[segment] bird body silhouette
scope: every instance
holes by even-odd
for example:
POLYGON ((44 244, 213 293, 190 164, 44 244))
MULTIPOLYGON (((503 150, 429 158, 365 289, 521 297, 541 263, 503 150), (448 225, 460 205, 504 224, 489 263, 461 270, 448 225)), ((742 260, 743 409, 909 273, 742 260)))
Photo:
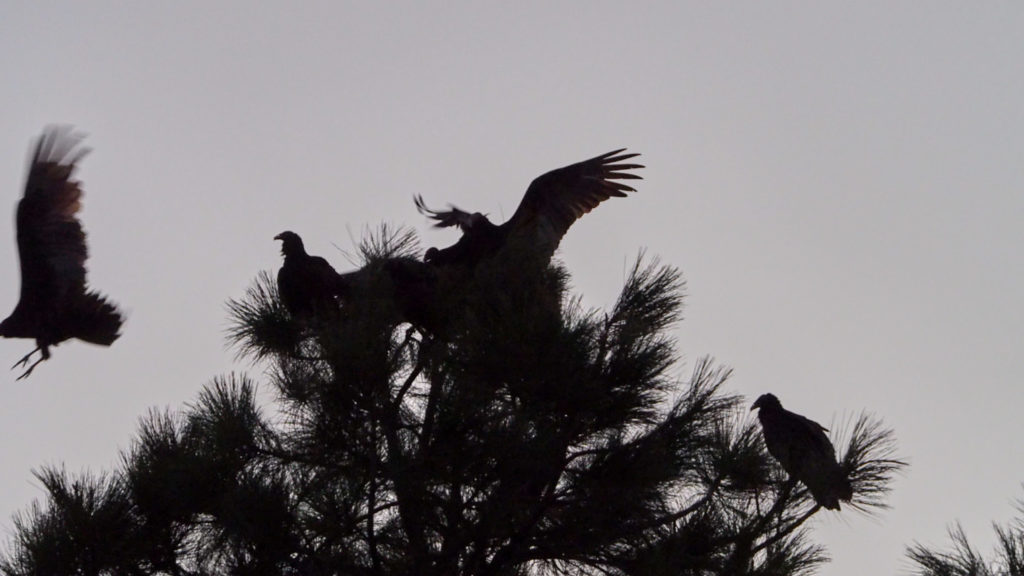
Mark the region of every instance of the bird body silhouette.
POLYGON ((283 305, 293 317, 300 319, 310 319, 314 314, 336 308, 335 298, 342 292, 342 284, 339 280, 339 275, 331 265, 322 257, 309 255, 306 251, 302 240, 297 233, 286 231, 275 236, 275 240, 282 241, 281 252, 284 257, 284 261, 277 275, 279 296, 283 305))
POLYGON ((491 257, 509 245, 514 245, 529 252, 543 264, 547 264, 569 228, 575 221, 610 197, 623 197, 636 190, 618 180, 642 178, 626 171, 644 167, 642 165, 622 162, 638 156, 633 153, 623 154, 625 149, 619 149, 590 159, 545 173, 533 180, 512 217, 500 225, 493 224, 484 214, 467 212, 453 206, 444 212, 428 209, 421 195, 414 198, 419 211, 436 222, 435 227, 457 226, 463 234, 456 244, 443 249, 429 248, 425 255, 425 261, 438 266, 458 265, 473 268, 483 259, 491 257))
POLYGON ((278 273, 278 291, 282 304, 294 318, 307 320, 317 315, 329 314, 339 309, 339 305, 354 303, 361 298, 390 298, 399 317, 397 323, 408 322, 423 326, 436 326, 438 322, 432 309, 435 302, 437 271, 434 267, 409 257, 390 257, 377 259, 354 271, 339 274, 323 257, 307 255, 301 238, 295 232, 286 231, 274 237, 282 242, 283 264, 278 273))
POLYGON ((13 366, 28 365, 27 369, 18 379, 26 378, 39 363, 50 357, 49 348, 71 338, 109 347, 119 336, 124 315, 105 296, 87 289, 85 263, 88 255, 85 233, 77 217, 83 193, 80 182, 72 178, 78 162, 89 151, 80 146, 81 138, 68 127, 53 127, 45 130, 38 142, 30 165, 23 197, 18 205, 16 216, 17 237, 21 274, 20 298, 12 313, 0 323, 0 336, 11 338, 33 338, 37 347, 13 366), (42 356, 29 366, 29 360, 37 350, 42 356))
POLYGON ((762 426, 765 443, 769 452, 781 465, 791 477, 805 484, 817 503, 828 509, 840 510, 839 500, 848 501, 852 499, 853 491, 849 479, 836 459, 834 447, 826 434, 827 430, 819 424, 803 416, 784 409, 776 396, 768 392, 756 400, 751 409, 758 409, 758 418, 762 426))

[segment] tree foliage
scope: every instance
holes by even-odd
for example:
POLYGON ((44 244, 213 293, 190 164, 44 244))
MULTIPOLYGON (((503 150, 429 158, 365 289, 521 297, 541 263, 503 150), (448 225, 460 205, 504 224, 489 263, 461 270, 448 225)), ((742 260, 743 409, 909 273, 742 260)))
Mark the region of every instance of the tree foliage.
MULTIPOLYGON (((513 255, 444 276, 436 305, 446 321, 436 334, 395 323, 389 299, 371 283, 356 301, 310 321, 294 322, 280 305, 271 276, 261 273, 245 296, 229 303, 230 338, 241 355, 263 368, 271 402, 261 404, 254 379, 236 375, 215 379, 194 403, 177 412, 150 412, 115 473, 74 477, 53 468, 38 473, 49 497, 17 518, 15 539, 0 566, 5 574, 163 574, 460 575, 593 574, 642 575, 675 574, 788 575, 809 573, 826 559, 824 550, 813 542, 804 522, 820 510, 803 486, 790 481, 768 454, 743 399, 722 389, 731 372, 705 357, 681 379, 672 334, 681 310, 683 281, 677 269, 639 257, 616 303, 607 311, 587 310, 569 292, 566 270, 513 255)), ((893 457, 894 435, 876 420, 862 414, 839 453, 854 487, 854 505, 869 512, 883 508, 892 476, 904 464, 893 457)), ((415 250, 409 236, 399 233, 374 236, 361 248, 365 263, 415 250)))
POLYGON ((1024 576, 1024 499, 1016 501, 1018 516, 1016 520, 1006 525, 994 525, 996 536, 996 545, 993 557, 987 558, 971 544, 961 526, 957 524, 950 528, 949 533, 952 543, 952 549, 944 551, 917 543, 907 549, 907 554, 916 566, 915 573, 924 576, 1024 576))

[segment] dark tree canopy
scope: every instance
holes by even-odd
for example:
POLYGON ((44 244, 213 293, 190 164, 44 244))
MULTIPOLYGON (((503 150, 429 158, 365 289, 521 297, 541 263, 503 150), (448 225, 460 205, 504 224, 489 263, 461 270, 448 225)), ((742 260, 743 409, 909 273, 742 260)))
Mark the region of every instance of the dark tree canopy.
POLYGON ((1024 576, 1024 498, 1015 501, 1016 517, 1011 523, 1001 525, 993 524, 996 537, 995 549, 993 554, 987 556, 972 545, 961 525, 957 523, 948 529, 952 542, 951 548, 943 550, 917 543, 907 548, 907 556, 915 565, 915 569, 910 573, 920 576, 1024 576))
POLYGON ((621 163, 640 154, 621 154, 626 149, 619 149, 590 159, 545 173, 533 180, 512 217, 500 225, 493 224, 484 214, 467 212, 452 206, 446 211, 429 210, 420 196, 414 198, 419 211, 436 221, 436 227, 458 226, 463 234, 457 243, 445 249, 430 248, 426 251, 425 261, 440 266, 456 265, 472 268, 482 260, 494 255, 510 243, 528 247, 531 256, 545 266, 569 228, 575 221, 610 197, 624 197, 635 189, 617 180, 641 178, 626 171, 643 168, 640 164, 621 163))
POLYGON ((38 142, 30 165, 23 198, 18 204, 16 222, 21 274, 20 298, 12 313, 0 323, 0 336, 11 338, 34 338, 37 347, 14 366, 28 365, 20 379, 29 375, 36 365, 50 357, 49 348, 73 337, 90 343, 108 346, 118 338, 123 316, 116 306, 99 293, 87 289, 85 263, 88 255, 85 232, 77 217, 83 194, 80 182, 72 178, 78 162, 89 150, 80 146, 81 138, 68 127, 52 127, 45 130, 38 142), (37 350, 42 356, 29 366, 29 361, 37 350))
MULTIPOLYGON (((235 376, 216 379, 193 404, 176 413, 156 412, 146 416, 118 471, 100 476, 76 476, 50 468, 38 474, 49 498, 16 519, 13 545, 0 562, 4 574, 167 575, 404 576, 653 575, 790 576, 806 574, 826 559, 805 523, 819 509, 805 490, 792 490, 771 461, 741 398, 722 389, 730 373, 704 358, 684 375, 676 365, 673 328, 680 315, 682 280, 675 268, 637 262, 615 304, 606 311, 586 310, 568 292, 568 274, 556 266, 526 273, 488 261, 454 284, 439 274, 441 296, 435 304, 449 320, 445 337, 396 321, 397 293, 375 288, 401 276, 397 269, 381 274, 389 261, 399 268, 418 254, 402 236, 371 243, 360 268, 369 289, 357 287, 327 322, 296 323, 284 307, 270 274, 261 275, 245 297, 230 303, 233 342, 246 357, 255 359, 269 389, 258 395, 253 379, 235 376), (273 398, 274 405, 261 406, 257 398, 273 398)), ((844 448, 855 489, 854 504, 878 508, 900 463, 891 459, 892 433, 862 417, 844 448)))
POLYGON ((768 392, 756 400, 751 409, 759 409, 758 418, 762 426, 765 443, 769 452, 792 478, 801 482, 807 487, 817 503, 828 509, 840 510, 839 500, 850 501, 853 497, 853 488, 843 468, 836 460, 835 450, 827 435, 827 430, 819 424, 803 416, 784 409, 776 396, 768 392))

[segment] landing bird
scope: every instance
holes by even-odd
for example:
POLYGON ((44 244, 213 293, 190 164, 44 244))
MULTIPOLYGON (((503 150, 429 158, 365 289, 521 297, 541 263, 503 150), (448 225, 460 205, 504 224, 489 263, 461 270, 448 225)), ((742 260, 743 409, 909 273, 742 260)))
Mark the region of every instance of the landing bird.
POLYGON ((853 491, 849 480, 836 459, 834 448, 826 434, 827 430, 819 424, 803 416, 784 409, 776 396, 769 393, 759 396, 750 410, 759 409, 758 417, 762 426, 766 446, 769 452, 782 466, 791 477, 805 484, 817 503, 828 509, 840 510, 839 500, 848 501, 852 499, 853 491))
POLYGON ((624 197, 635 189, 617 180, 642 178, 626 171, 643 168, 640 164, 620 163, 640 155, 635 153, 623 154, 624 148, 600 156, 545 173, 533 180, 512 217, 500 225, 493 224, 484 214, 467 212, 453 206, 445 212, 428 209, 421 195, 414 198, 418 211, 436 222, 435 227, 457 226, 463 234, 456 244, 443 249, 431 248, 427 250, 424 261, 439 266, 455 265, 473 268, 481 261, 494 255, 510 244, 526 249, 543 264, 548 262, 569 228, 575 221, 610 197, 624 197))
POLYGON ((120 328, 124 320, 122 312, 104 296, 86 288, 86 234, 76 216, 81 206, 82 193, 81 182, 72 178, 77 164, 89 150, 80 146, 82 136, 73 133, 69 127, 50 127, 45 129, 37 144, 28 173, 23 197, 17 206, 16 223, 21 275, 20 298, 12 313, 0 323, 0 336, 11 338, 34 338, 37 347, 12 367, 29 366, 18 380, 27 377, 39 363, 50 358, 49 348, 73 337, 94 344, 109 346, 120 336, 120 328), (29 359, 38 351, 42 356, 28 366, 29 359))

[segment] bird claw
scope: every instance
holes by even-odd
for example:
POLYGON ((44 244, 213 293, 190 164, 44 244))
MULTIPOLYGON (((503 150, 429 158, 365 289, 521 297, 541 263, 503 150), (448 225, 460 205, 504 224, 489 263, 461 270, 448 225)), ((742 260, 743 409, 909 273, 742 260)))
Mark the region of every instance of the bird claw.
MULTIPOLYGON (((31 366, 29 366, 27 370, 16 379, 17 382, 29 376, 37 365, 44 360, 41 358, 34 362, 31 366)), ((21 364, 21 362, 18 363, 21 364)))
POLYGON ((41 349, 37 348, 26 355, 12 366, 11 367, 12 370, 21 366, 28 366, 27 370, 16 379, 16 381, 21 380, 29 376, 37 365, 48 358, 49 354, 44 351, 40 358, 29 366, 28 363, 32 356, 37 352, 41 351, 41 349))
POLYGON ((20 366, 26 365, 31 357, 37 350, 33 350, 33 351, 26 355, 21 359, 13 365, 9 368, 12 370, 20 366))

